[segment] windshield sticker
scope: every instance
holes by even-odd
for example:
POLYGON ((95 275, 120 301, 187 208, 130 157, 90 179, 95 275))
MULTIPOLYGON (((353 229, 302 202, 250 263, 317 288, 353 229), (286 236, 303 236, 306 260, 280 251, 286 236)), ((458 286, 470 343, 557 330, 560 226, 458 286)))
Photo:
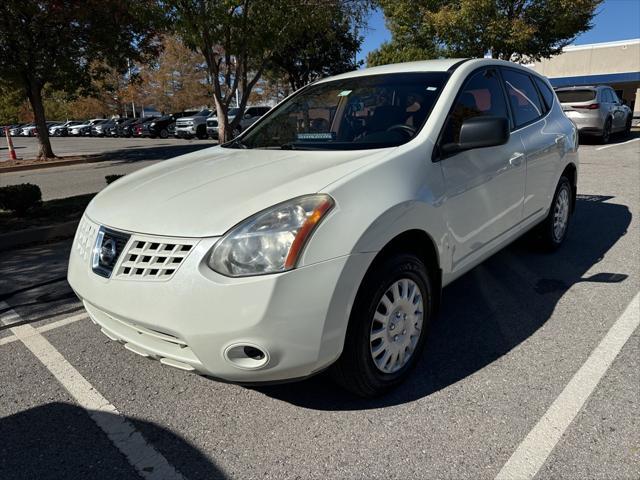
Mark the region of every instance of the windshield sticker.
POLYGON ((318 132, 316 133, 298 133, 296 136, 298 141, 299 140, 307 141, 312 140, 333 140, 337 137, 335 132, 318 132))
POLYGON ((437 89, 437 87, 430 86, 425 89, 428 91, 436 91, 437 89))
POLYGON ((340 97, 348 96, 352 91, 353 90, 345 90, 341 92, 337 95, 340 97))

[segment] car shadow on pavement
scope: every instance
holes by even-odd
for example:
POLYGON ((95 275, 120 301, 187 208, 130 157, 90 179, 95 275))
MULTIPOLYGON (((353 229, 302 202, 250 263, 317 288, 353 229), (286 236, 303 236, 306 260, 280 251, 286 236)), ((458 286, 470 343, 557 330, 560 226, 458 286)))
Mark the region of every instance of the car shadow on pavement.
POLYGON ((578 195, 576 210, 566 244, 555 254, 545 253, 536 248, 530 235, 524 237, 480 265, 444 289, 440 314, 433 326, 423 355, 410 377, 398 388, 386 395, 375 399, 361 399, 348 394, 332 383, 325 373, 298 383, 254 388, 265 395, 296 405, 319 410, 352 410, 378 408, 410 402, 443 389, 473 374, 509 352, 536 332, 551 316, 558 302, 569 288, 580 282, 618 283, 628 278, 624 272, 600 273, 585 277, 585 273, 603 258, 606 253, 627 232, 632 216, 627 206, 614 203, 612 197, 578 195))
MULTIPOLYGON (((87 411, 74 405, 60 402, 53 402, 29 409, 0 419, 0 477, 4 480, 33 478, 41 480, 48 479, 114 479, 139 478, 136 471, 128 462, 125 457, 91 419, 87 411)), ((187 441, 159 425, 124 416, 163 456, 173 466, 188 479, 225 479, 225 474, 212 461, 187 441)), ((108 412, 100 412, 99 415, 110 416, 117 423, 118 417, 108 412)), ((153 474, 149 467, 148 473, 153 474)))
POLYGON ((623 133, 616 133, 611 135, 610 140, 606 145, 601 143, 598 137, 594 136, 585 135, 581 135, 579 141, 580 145, 595 145, 602 146, 618 144, 633 140, 640 137, 640 130, 636 128, 633 128, 628 136, 623 133))
POLYGON ((106 151, 101 156, 99 162, 108 161, 118 161, 122 163, 133 163, 138 161, 155 160, 164 160, 218 145, 209 141, 203 141, 200 143, 188 143, 184 145, 175 145, 169 144, 149 147, 142 144, 139 146, 132 146, 121 149, 106 151))

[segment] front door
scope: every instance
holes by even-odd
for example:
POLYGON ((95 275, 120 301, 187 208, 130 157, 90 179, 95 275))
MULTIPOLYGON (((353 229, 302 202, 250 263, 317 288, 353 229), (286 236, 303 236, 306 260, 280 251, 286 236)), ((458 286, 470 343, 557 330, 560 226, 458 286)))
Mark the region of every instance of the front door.
MULTIPOLYGON (((468 150, 440 159, 440 163, 444 180, 446 200, 444 207, 451 249, 452 271, 457 271, 472 263, 521 221, 525 186, 525 151, 520 134, 512 134, 506 145, 468 150)), ((459 92, 455 104, 446 121, 440 144, 458 142, 461 124, 464 120, 475 116, 488 115, 509 118, 506 102, 498 73, 493 67, 473 73, 459 92)))

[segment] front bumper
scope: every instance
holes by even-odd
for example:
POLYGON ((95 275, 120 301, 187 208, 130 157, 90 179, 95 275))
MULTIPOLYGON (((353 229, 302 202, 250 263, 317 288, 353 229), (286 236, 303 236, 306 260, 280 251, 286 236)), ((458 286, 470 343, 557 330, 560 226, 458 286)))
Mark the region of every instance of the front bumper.
POLYGON ((181 128, 176 128, 175 132, 175 136, 179 138, 187 138, 192 137, 196 135, 196 127, 179 127, 181 128))
MULTIPOLYGON (((233 279, 213 272, 205 265, 206 256, 218 238, 199 239, 172 277, 165 281, 121 278, 117 276, 107 279, 93 273, 90 264, 91 260, 77 248, 78 235, 70 256, 68 280, 93 320, 107 336, 124 344, 126 348, 138 354, 159 360, 164 364, 233 382, 246 383, 280 381, 308 376, 330 365, 341 353, 351 305, 361 278, 374 254, 350 255, 295 269, 285 273, 233 279), (234 363, 229 357, 228 349, 238 345, 256 346, 268 354, 266 364, 253 368, 234 363)), ((84 243, 92 248, 98 226, 93 224, 93 237, 84 243)), ((129 243, 141 237, 133 233, 129 243)))

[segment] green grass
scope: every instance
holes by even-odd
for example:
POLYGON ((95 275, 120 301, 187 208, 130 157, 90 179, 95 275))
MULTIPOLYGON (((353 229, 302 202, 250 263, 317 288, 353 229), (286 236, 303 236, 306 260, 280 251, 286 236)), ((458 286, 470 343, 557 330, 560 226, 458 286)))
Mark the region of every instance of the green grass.
POLYGON ((23 217, 19 217, 7 211, 0 210, 0 233, 7 233, 28 228, 58 224, 74 220, 79 220, 86 207, 95 194, 87 194, 61 199, 50 200, 42 203, 40 207, 35 208, 31 210, 23 217))

